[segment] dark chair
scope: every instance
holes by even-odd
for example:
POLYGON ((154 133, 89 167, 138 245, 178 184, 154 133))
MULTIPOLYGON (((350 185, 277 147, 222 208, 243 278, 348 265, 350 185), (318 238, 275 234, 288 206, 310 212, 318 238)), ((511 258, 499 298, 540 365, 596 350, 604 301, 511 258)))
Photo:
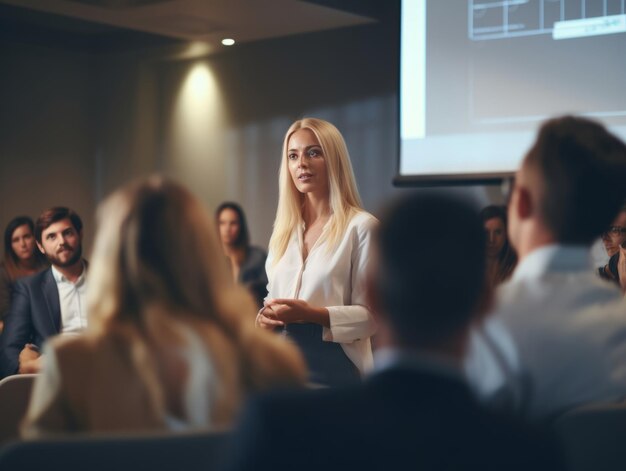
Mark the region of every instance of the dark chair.
POLYGON ((218 469, 222 455, 228 445, 229 433, 194 432, 174 434, 149 434, 121 436, 87 435, 68 436, 11 443, 0 451, 0 469, 4 471, 40 471, 44 469, 57 468, 66 471, 105 471, 142 471, 188 471, 198 469, 209 470, 218 469))
POLYGON ((616 404, 592 405, 581 407, 568 412, 555 421, 554 426, 563 447, 568 469, 572 471, 598 471, 621 470, 626 469, 626 446, 624 442, 626 435, 626 404, 616 404))
POLYGON ((29 404, 32 387, 37 374, 24 374, 9 376, 0 381, 0 445, 19 438, 19 426, 25 414, 29 404))

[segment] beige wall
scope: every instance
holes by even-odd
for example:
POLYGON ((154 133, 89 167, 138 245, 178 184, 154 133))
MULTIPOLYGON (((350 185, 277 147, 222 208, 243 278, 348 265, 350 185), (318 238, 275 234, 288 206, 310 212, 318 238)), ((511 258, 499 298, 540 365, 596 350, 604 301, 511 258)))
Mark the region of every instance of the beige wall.
MULTIPOLYGON (((392 187, 397 155, 397 32, 394 25, 378 24, 241 45, 209 58, 182 59, 179 53, 186 48, 171 47, 120 53, 85 53, 2 42, 0 134, 0 223, 4 226, 15 213, 35 214, 50 204, 66 204, 75 208, 84 218, 90 235, 96 203, 112 190, 131 178, 160 171, 187 184, 211 210, 224 199, 240 201, 248 215, 253 242, 266 246, 270 234, 277 198, 277 174, 283 135, 292 121, 303 116, 317 116, 333 122, 343 132, 350 150, 357 179, 366 208, 375 213, 388 198, 402 191, 392 187)), ((485 188, 461 190, 485 199, 485 188)))
POLYGON ((95 196, 93 186, 95 171, 92 147, 92 126, 90 114, 90 55, 45 47, 14 43, 0 42, 0 222, 3 232, 8 220, 23 213, 34 218, 45 208, 56 205, 67 205, 76 210, 84 220, 87 238, 91 232, 95 196))

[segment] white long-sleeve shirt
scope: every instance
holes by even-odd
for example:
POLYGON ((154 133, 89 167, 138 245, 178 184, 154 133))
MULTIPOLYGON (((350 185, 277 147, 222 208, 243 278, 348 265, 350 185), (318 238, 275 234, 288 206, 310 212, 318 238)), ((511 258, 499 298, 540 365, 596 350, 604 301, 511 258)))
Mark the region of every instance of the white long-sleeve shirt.
POLYGON ((367 269, 373 227, 377 224, 377 220, 367 212, 359 212, 351 219, 343 236, 333 250, 329 251, 325 228, 317 243, 312 247, 306 260, 303 260, 303 226, 294 231, 284 254, 274 265, 274 254, 270 251, 265 265, 268 276, 268 299, 301 299, 316 307, 325 307, 329 310, 330 328, 323 327, 323 340, 340 343, 347 356, 363 374, 373 366, 370 337, 375 332, 376 326, 366 303, 364 280, 367 269))

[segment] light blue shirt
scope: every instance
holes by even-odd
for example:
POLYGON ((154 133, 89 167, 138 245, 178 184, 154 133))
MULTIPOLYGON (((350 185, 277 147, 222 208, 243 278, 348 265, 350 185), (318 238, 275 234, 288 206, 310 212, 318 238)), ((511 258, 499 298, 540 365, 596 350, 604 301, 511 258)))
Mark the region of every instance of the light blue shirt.
POLYGON ((470 382, 484 400, 535 421, 546 419, 576 406, 593 402, 613 402, 626 397, 626 308, 619 289, 596 276, 590 258, 588 248, 581 246, 548 245, 534 251, 521 261, 509 282, 501 286, 497 293, 496 308, 483 324, 472 332, 465 367, 470 382))

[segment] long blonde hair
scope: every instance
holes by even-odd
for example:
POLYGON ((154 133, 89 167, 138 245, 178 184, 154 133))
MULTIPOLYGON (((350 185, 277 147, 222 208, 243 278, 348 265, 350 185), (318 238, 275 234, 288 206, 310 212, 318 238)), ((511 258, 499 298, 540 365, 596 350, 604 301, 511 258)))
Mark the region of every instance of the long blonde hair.
MULTIPOLYGON (((224 295, 236 289, 229 280, 225 263, 211 220, 199 201, 180 185, 157 176, 130 184, 117 191, 104 202, 98 212, 98 227, 90 270, 90 286, 88 302, 90 325, 97 327, 118 321, 133 324, 143 332, 145 325, 144 309, 156 305, 164 305, 174 307, 190 316, 210 320, 218 324, 230 335, 235 335, 237 323, 231 319, 232 312, 224 307, 229 304, 224 295)), ((246 308, 244 295, 241 308, 246 308)))
POLYGON ((322 148, 329 180, 329 200, 332 213, 327 234, 330 250, 339 241, 354 214, 362 210, 362 206, 346 144, 340 132, 332 123, 316 118, 304 118, 293 123, 288 130, 284 139, 279 175, 279 199, 273 231, 269 245, 270 250, 273 254, 274 263, 278 262, 286 250, 290 238, 295 228, 303 223, 302 209, 304 195, 298 191, 290 175, 287 157, 289 140, 293 133, 301 129, 307 129, 313 132, 322 148))
POLYGON ((89 275, 88 305, 91 329, 96 335, 121 334, 131 343, 132 360, 151 393, 156 410, 164 411, 164 391, 158 380, 158 365, 149 350, 151 345, 157 348, 172 339, 177 343, 184 339, 184 328, 192 328, 204 341, 219 374, 223 393, 219 410, 214 411, 228 422, 241 401, 240 393, 266 386, 273 382, 298 383, 305 375, 300 357, 296 354, 282 360, 277 356, 292 353, 275 344, 271 335, 254 328, 255 304, 246 290, 234 284, 228 274, 226 263, 212 220, 198 199, 182 186, 159 176, 155 176, 127 185, 112 195, 99 207, 97 232, 89 275))

